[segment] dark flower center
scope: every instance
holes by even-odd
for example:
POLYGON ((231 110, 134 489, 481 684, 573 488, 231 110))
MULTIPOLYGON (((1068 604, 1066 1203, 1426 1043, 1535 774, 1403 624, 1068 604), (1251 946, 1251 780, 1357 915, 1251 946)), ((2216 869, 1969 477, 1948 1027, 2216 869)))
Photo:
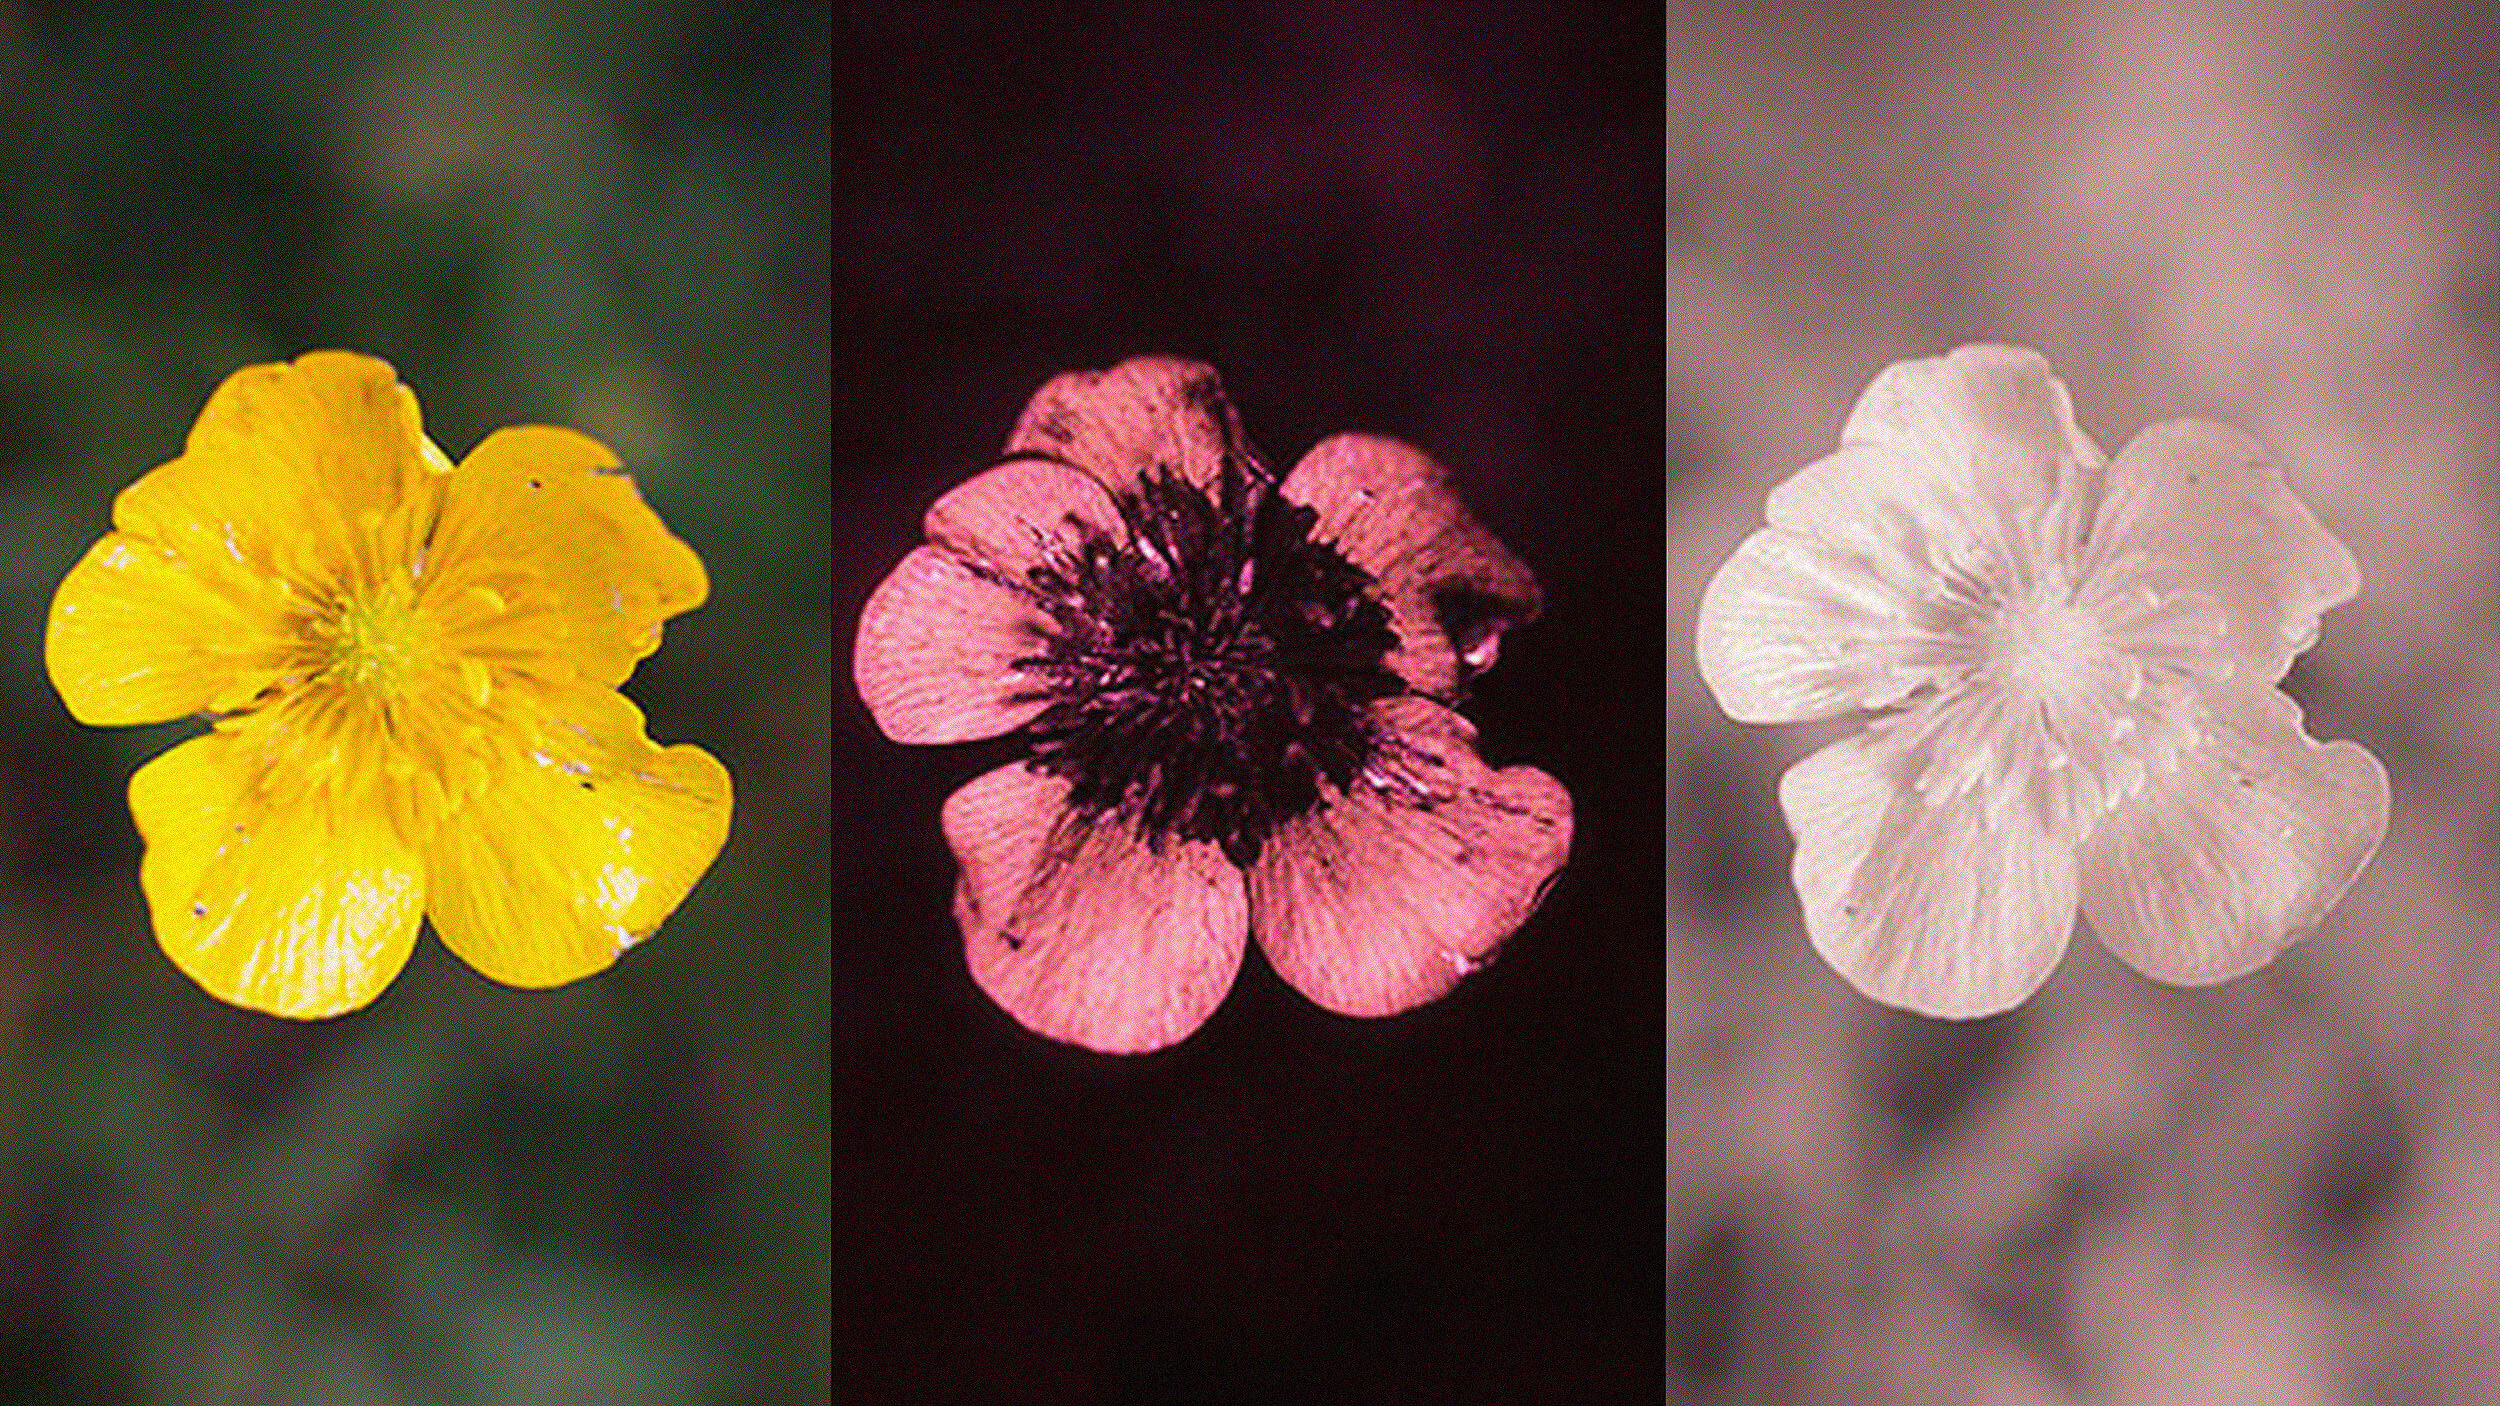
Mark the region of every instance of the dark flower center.
POLYGON ((1029 572, 1029 587, 1056 627, 1042 655, 1019 663, 1045 679, 1049 706, 1027 726, 1037 766, 1071 782, 1070 806, 1092 821, 1110 817, 1134 823, 1156 846, 1168 838, 1216 843, 1233 864, 1247 866, 1277 827, 1318 807, 1324 782, 1342 791, 1363 768, 1375 745, 1365 706, 1405 688, 1383 661, 1398 642, 1368 574, 1310 535, 1316 516, 1228 457, 1219 483, 1209 491, 1160 466, 1117 500, 1129 541, 1088 528, 1079 550, 1029 572))

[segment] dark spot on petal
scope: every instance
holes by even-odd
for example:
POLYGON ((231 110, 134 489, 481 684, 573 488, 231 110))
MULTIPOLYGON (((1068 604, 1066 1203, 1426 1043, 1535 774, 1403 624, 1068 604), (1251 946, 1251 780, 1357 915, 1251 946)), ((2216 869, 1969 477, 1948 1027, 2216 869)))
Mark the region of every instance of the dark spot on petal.
POLYGON ((1012 951, 1020 951, 1024 944, 1025 939, 1015 932, 1002 930, 1000 934, 1001 941, 1012 951))
POLYGON ((192 906, 192 914, 196 917, 202 917, 206 916, 208 910, 204 904, 196 902, 192 906))
POLYGON ((583 779, 578 783, 580 788, 585 791, 591 791, 596 790, 593 782, 587 779, 583 779))
POLYGON ((543 481, 537 477, 533 477, 528 480, 528 485, 531 489, 536 490, 543 488, 543 481))

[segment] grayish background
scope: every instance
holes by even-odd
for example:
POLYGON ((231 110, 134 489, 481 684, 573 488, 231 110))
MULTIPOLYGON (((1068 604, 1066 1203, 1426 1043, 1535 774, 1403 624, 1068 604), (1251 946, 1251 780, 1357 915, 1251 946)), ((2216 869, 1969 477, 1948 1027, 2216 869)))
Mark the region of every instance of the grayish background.
POLYGON ((1838 19, 1817 6, 1677 7, 1669 27, 1669 1364, 1677 1401, 2468 1403, 2500 1388, 2500 1051, 2494 929, 2500 798, 2500 475, 2495 475, 2497 32, 2488 5, 2111 5, 1984 13, 1950 6, 1838 19), (2080 930, 2064 966, 2022 1011, 1976 1024, 1931 1023, 1863 1001, 1811 954, 1786 877, 1790 846, 1774 795, 1781 770, 1842 729, 1746 729, 1721 717, 1691 663, 1694 608, 1711 573, 1759 519, 1764 492, 1833 445, 1847 407, 1881 365, 1979 339, 2038 346, 2070 384, 2083 426, 2112 453, 2146 423, 2191 414, 2242 425, 2278 450, 2297 491, 2358 556, 2366 583, 2286 680, 2316 736, 2356 738, 2388 764, 2396 798, 2385 847, 2319 932, 2264 972, 2214 989, 2172 990, 2132 974, 2080 930))

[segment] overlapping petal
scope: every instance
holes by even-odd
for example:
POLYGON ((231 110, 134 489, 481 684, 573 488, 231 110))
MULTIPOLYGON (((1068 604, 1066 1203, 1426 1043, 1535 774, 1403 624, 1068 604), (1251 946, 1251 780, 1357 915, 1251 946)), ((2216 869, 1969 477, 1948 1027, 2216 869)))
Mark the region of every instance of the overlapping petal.
POLYGON ((1104 370, 1066 373, 1051 379, 1032 397, 1009 438, 1007 455, 1042 455, 1086 472, 1115 493, 1131 491, 1141 474, 1166 467, 1202 489, 1218 484, 1227 457, 1248 464, 1253 456, 1217 372, 1203 364, 1170 357, 1141 357, 1104 370))
POLYGON ((1841 431, 1843 451, 1809 466, 1773 490, 1766 501, 1766 521, 1789 530, 1831 536, 1852 526, 1912 528, 1915 543, 1947 557, 1975 546, 1999 547, 2007 530, 2020 527, 2054 501, 2090 487, 2106 458, 2076 423, 2068 391, 2039 354, 2024 348, 1983 344, 1962 347, 1942 356, 1895 363, 1878 374, 1853 408, 1841 431))
POLYGON ((700 605, 709 591, 706 573, 694 551, 668 531, 606 446, 574 431, 542 425, 500 429, 471 450, 451 476, 422 560, 430 596, 454 617, 463 651, 502 666, 532 671, 557 684, 575 676, 613 687, 659 645, 662 621, 700 605))
POLYGON ((485 794, 427 840, 422 853, 430 887, 426 911, 447 947, 493 980, 520 987, 556 986, 603 969, 653 931, 682 901, 725 843, 732 810, 732 782, 719 762, 694 745, 659 746, 647 737, 640 709, 611 689, 579 686, 552 699, 553 706, 529 720, 530 750, 494 773, 485 794))
POLYGON ((1030 719, 1048 705, 1039 678, 1021 666, 1041 654, 1051 624, 1028 580, 1033 568, 1070 558, 1090 533, 1123 544, 1126 531, 1108 491, 1090 477, 1057 463, 1020 459, 999 465, 953 489, 931 507, 925 524, 931 545, 915 549, 875 590, 862 615, 854 650, 854 679, 879 728, 896 741, 923 743, 964 741, 999 735, 1030 719))
POLYGON ((1284 496, 1317 512, 1314 539, 1333 544, 1350 562, 1375 578, 1400 643, 1385 662, 1419 692, 1447 699, 1496 660, 1503 630, 1533 620, 1541 608, 1541 594, 1532 572, 1477 522, 1449 484, 1447 472, 1427 455, 1398 441, 1362 434, 1340 434, 1323 441, 1302 458, 1280 486, 1284 496))
POLYGON ((137 771, 130 785, 130 805, 146 847, 140 878, 158 941, 173 963, 219 1000, 300 1020, 337 1015, 366 1006, 405 967, 427 902, 424 865, 398 835, 327 790, 294 805, 269 805, 259 749, 247 737, 222 729, 172 748, 137 771))
POLYGON ((282 580, 298 594, 339 593, 377 580, 394 562, 406 562, 432 521, 444 465, 424 433, 417 401, 385 361, 348 352, 318 351, 289 362, 249 367, 230 375, 211 395, 178 458, 146 474, 116 497, 113 518, 119 532, 174 551, 199 570, 282 580))
POLYGON ((47 666, 75 716, 96 723, 152 721, 190 711, 228 713, 213 732, 161 755, 133 777, 130 804, 148 848, 141 872, 154 930, 171 959, 222 1000, 304 1019, 366 1005, 404 965, 424 916, 480 971, 516 985, 549 985, 602 967, 671 912, 722 846, 730 807, 727 774, 698 748, 654 746, 615 685, 657 644, 659 621, 699 604, 707 589, 700 560, 662 526, 604 447, 569 431, 529 427, 493 435, 457 469, 424 433, 416 400, 385 362, 351 353, 322 352, 234 373, 213 393, 178 458, 142 477, 115 500, 114 527, 63 581, 47 631, 47 666))
POLYGON ((267 578, 220 570, 174 548, 117 531, 102 537, 69 572, 56 592, 47 623, 45 658, 50 680, 75 719, 92 726, 147 724, 197 713, 237 709, 304 659, 304 618, 291 599, 267 578))
POLYGON ((1964 1019, 1996 1013, 2018 1004, 2044 983, 2070 939, 2077 907, 2077 871, 2071 839, 2046 832, 2036 811, 2026 806, 1991 807, 1987 794, 1966 792, 1933 801, 1910 786, 1911 755, 1897 739, 1909 727, 1906 719, 1828 745, 1792 766, 1780 782, 1780 802, 1796 843, 1792 871, 1810 941, 1829 964, 1869 997, 1927 1015, 1964 1019))
POLYGON ((2320 922, 2376 851, 2389 819, 2390 795, 2386 770, 2367 750, 2347 740, 2321 744, 2304 735, 2299 708, 2278 690, 2244 679, 2203 685, 2198 696, 2203 745, 2179 753, 2176 770, 2158 771, 2095 830, 2080 852, 2082 910, 2107 947, 2149 977, 2180 984, 2218 983, 2262 966, 2320 922))
POLYGON ((1891 705, 1917 685, 1933 650, 1914 621, 1926 603, 1929 583, 1894 557, 1862 543, 1845 546, 1775 526, 1753 532, 1713 577, 1698 608, 1696 658, 1701 675, 1728 716, 1749 724, 1807 721, 1891 705))
POLYGON ((1247 872, 1252 926, 1269 961, 1286 980, 1322 1007, 1356 1017, 1392 1015, 1442 996, 1528 918, 1568 856, 1573 827, 1571 798, 1554 778, 1527 766, 1492 771, 1475 755, 1473 728, 1456 714, 1417 697, 1382 700, 1371 709, 1382 736, 1376 759, 1342 796, 1282 826, 1247 872))
POLYGON ((942 825, 961 867, 955 907, 972 974, 985 992, 1026 1027, 1044 1035, 1105 1053, 1143 1053, 1178 1042, 1203 1024, 1228 992, 1244 953, 1248 923, 1242 877, 1213 844, 1168 840, 1151 844, 1115 817, 1089 822, 1068 811, 1066 782, 1016 763, 986 773, 958 789, 943 806, 942 825))
POLYGON ((2282 678, 2292 657, 2314 643, 2321 613, 2353 597, 2360 587, 2359 568, 2349 549, 2327 532, 2289 487, 2277 462, 2262 444, 2238 429, 2208 421, 2182 420, 2150 426, 2136 436, 2111 463, 2092 533, 2091 559, 2114 564, 2155 591, 2196 591, 2219 602, 2230 629, 2216 647, 2229 652, 2250 677, 2269 682, 2282 678))
POLYGON ((2109 947, 2148 975, 2180 983, 2220 981, 2263 965, 2336 902, 2383 835, 2389 803, 2384 769, 2359 746, 2306 739, 2291 701, 2268 687, 2314 639, 2319 614, 2358 590, 2355 561, 2292 494, 2269 454, 2238 430, 2195 420, 2152 427, 2109 463, 2075 424, 2068 395, 2035 352, 1985 345, 1887 368, 1852 410, 1839 450, 1772 491, 1766 519, 1716 575, 1702 602, 1696 650, 1703 675, 1733 718, 1761 722, 1826 718, 1854 708, 1904 710, 1799 762, 1782 780, 1781 799, 1797 843, 1794 872, 1810 938, 1826 960, 1870 997, 1937 1016, 1979 1016, 2015 1005, 2047 978, 2082 907, 2109 947))
POLYGON ((47 625, 46 668, 73 715, 92 725, 126 725, 239 707, 301 664, 307 605, 315 596, 379 576, 392 550, 407 550, 430 521, 440 453, 424 436, 415 400, 385 362, 344 352, 314 352, 295 361, 238 370, 214 391, 178 458, 142 476, 115 498, 114 529, 90 549, 57 590, 47 625))

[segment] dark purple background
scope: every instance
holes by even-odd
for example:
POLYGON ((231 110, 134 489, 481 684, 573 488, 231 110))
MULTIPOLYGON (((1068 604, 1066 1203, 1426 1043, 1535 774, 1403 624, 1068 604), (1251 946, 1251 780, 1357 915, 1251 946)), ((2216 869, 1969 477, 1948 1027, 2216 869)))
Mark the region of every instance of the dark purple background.
POLYGON ((833 969, 836 1392, 860 1400, 1162 1401, 1649 1399, 1659 1390, 1662 1346, 1663 40, 1654 6, 1396 6, 1305 3, 1177 14, 1158 7, 837 7, 833 152, 835 765, 833 969), (1223 371, 1253 441, 1282 469, 1328 432, 1363 429, 1407 438, 1448 464, 1484 521, 1541 573, 1548 615, 1514 636, 1469 708, 1493 764, 1535 763, 1570 786, 1579 822, 1571 868, 1498 962, 1438 1005, 1379 1023, 1327 1015, 1286 987, 1255 953, 1210 1024, 1176 1049, 1133 1060, 1090 1055, 1027 1034, 973 987, 948 913, 954 872, 937 820, 948 791, 1012 754, 1004 743, 924 750, 884 741, 848 682, 848 637, 869 590, 916 542, 926 505, 995 454, 1025 397, 1050 375, 1155 351, 1206 359, 1223 371))

